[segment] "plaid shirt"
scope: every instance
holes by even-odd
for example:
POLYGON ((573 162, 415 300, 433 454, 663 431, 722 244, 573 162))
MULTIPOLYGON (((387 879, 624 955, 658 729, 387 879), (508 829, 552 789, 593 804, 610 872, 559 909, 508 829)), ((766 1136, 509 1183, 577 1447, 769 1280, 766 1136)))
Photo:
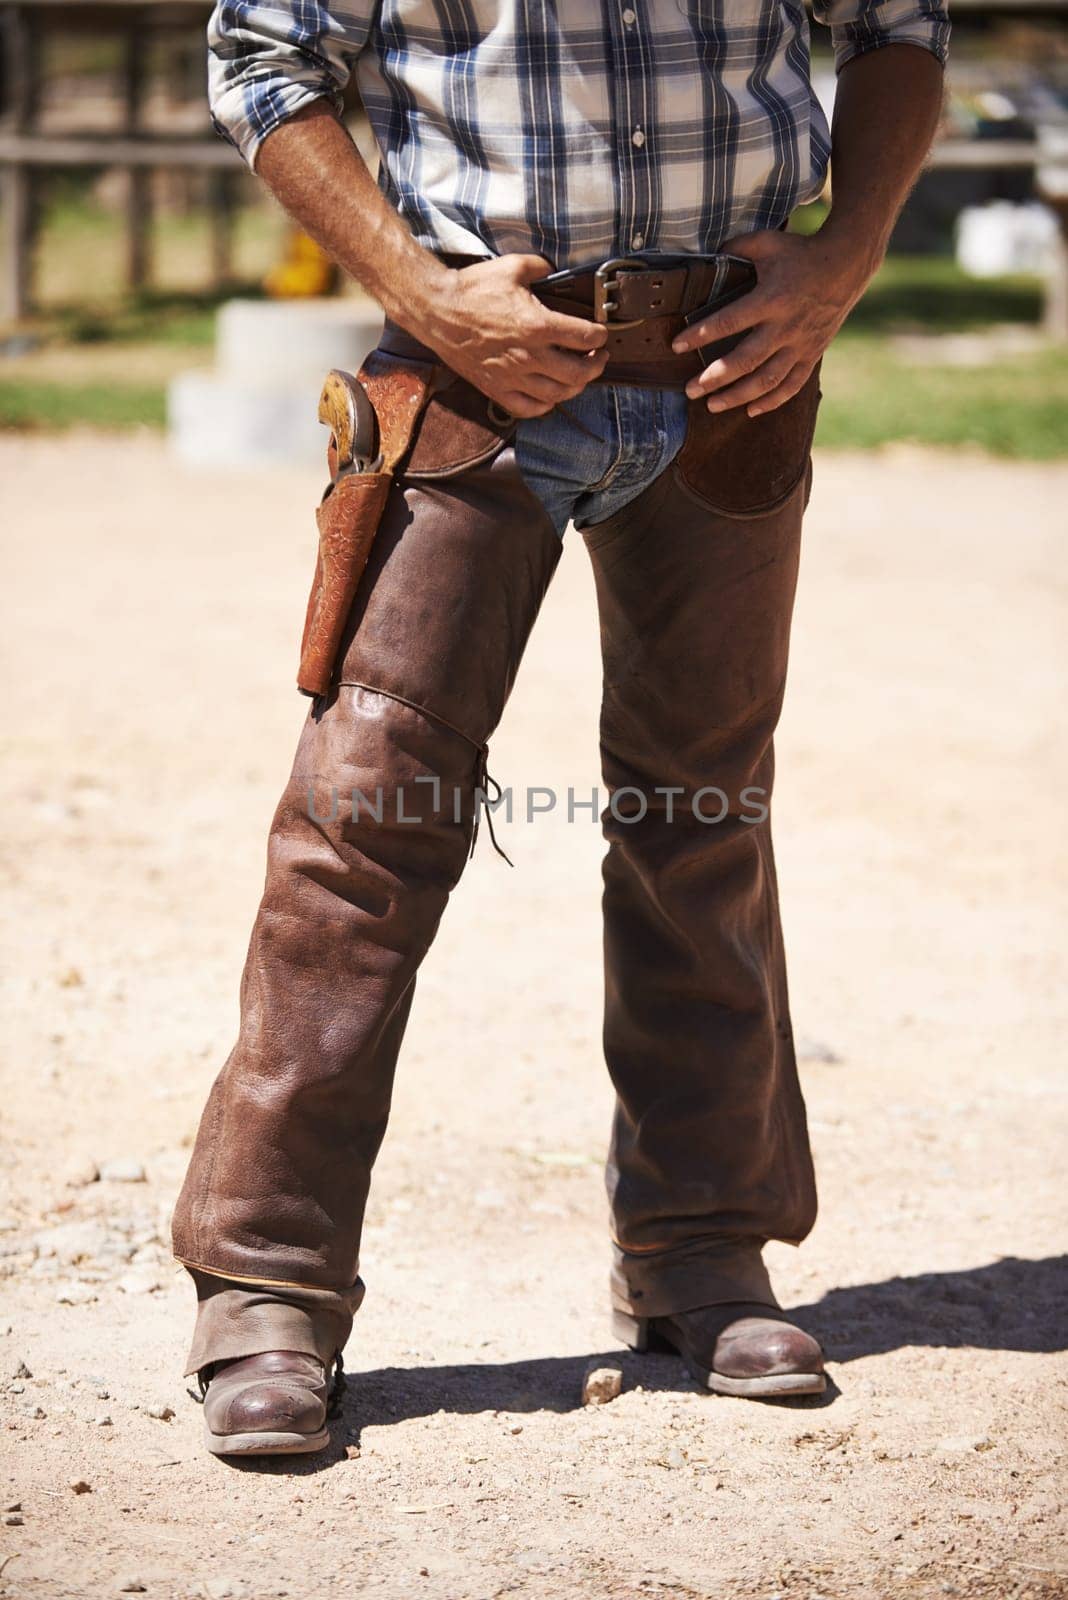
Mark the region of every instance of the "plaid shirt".
MULTIPOLYGON (((211 106, 216 125, 252 163, 265 136, 317 97, 335 100, 353 71, 381 153, 379 183, 421 243, 432 249, 475 254, 534 251, 560 267, 635 250, 712 251, 734 233, 779 226, 796 206, 819 194, 828 165, 831 137, 810 81, 808 23, 802 0, 335 0, 220 0, 209 24, 211 106)), ((829 25, 838 69, 858 54, 900 41, 924 47, 944 61, 950 30, 944 0, 814 0, 815 17, 829 25)))

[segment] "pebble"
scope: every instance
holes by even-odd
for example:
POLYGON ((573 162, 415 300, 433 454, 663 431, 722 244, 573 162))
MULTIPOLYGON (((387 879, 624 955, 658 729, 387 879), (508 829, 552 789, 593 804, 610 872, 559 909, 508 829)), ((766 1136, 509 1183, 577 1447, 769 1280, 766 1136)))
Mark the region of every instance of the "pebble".
POLYGON ((99 1168, 99 1175, 101 1179, 114 1182, 124 1182, 137 1183, 146 1181, 146 1171, 142 1162, 130 1157, 119 1157, 103 1162, 99 1168))
POLYGON ((119 1593, 142 1593, 146 1592, 146 1585, 137 1577, 127 1577, 119 1580, 117 1587, 119 1593))
POLYGON ((70 1169, 64 1181, 66 1186, 72 1188, 85 1187, 100 1180, 100 1170, 98 1164, 92 1160, 77 1164, 70 1169))
POLYGON ((19 1360, 9 1376, 15 1379, 23 1379, 32 1378, 33 1375, 31 1371, 23 1360, 19 1360))
POLYGON ((161 1286, 157 1272, 139 1269, 123 1274, 117 1281, 117 1287, 124 1293, 132 1295, 151 1293, 159 1290, 161 1286))
POLYGON ((9 1513, 21 1512, 23 1508, 21 1500, 15 1500, 5 1504, 3 1507, 4 1512, 9 1513))
POLYGON ((105 1427, 113 1426, 113 1421, 110 1415, 106 1414, 101 1414, 94 1418, 95 1425, 105 1427))
POLYGON ((663 1453, 662 1464, 669 1469, 678 1469, 686 1466, 686 1458, 678 1446, 672 1445, 663 1453))
POLYGON ((617 1398, 621 1393, 623 1376, 621 1368, 613 1366, 598 1366, 589 1368, 584 1377, 582 1393, 582 1403, 587 1406, 605 1404, 617 1398))
POLYGON ((101 1222, 90 1219, 71 1221, 39 1231, 33 1237, 32 1242, 44 1258, 54 1258, 70 1265, 106 1254, 112 1241, 107 1227, 101 1222))
POLYGON ((145 1408, 145 1415, 153 1419, 166 1422, 170 1420, 175 1416, 175 1412, 169 1405, 163 1404, 163 1405, 148 1407, 145 1408))
POLYGON ((987 1435, 956 1435, 945 1437, 937 1442, 937 1450, 944 1453, 965 1453, 973 1451, 981 1452, 994 1448, 993 1442, 987 1435))
POLYGON ((809 1061, 829 1065, 837 1065, 842 1063, 842 1057, 834 1048, 825 1042, 817 1039, 803 1037, 798 1041, 797 1050, 798 1058, 803 1061, 809 1061))
POLYGON ((14 1513, 6 1516, 4 1520, 5 1525, 15 1527, 24 1526, 24 1517, 19 1513, 14 1513))
POLYGON ((77 1478, 69 1481, 69 1487, 74 1494, 80 1495, 92 1492, 91 1485, 84 1479, 77 1478))
POLYGON ((63 1305, 80 1306, 95 1302, 98 1297, 96 1291, 91 1285, 76 1282, 67 1285, 59 1289, 56 1294, 56 1303, 63 1305))

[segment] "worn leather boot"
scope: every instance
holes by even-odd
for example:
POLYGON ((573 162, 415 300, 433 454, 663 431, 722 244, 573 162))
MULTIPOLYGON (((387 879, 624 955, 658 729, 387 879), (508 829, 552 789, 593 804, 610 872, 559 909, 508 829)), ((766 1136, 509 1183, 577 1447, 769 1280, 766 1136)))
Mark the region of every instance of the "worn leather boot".
POLYGON ((327 1417, 332 1397, 323 1363, 311 1355, 289 1351, 270 1351, 245 1358, 215 1363, 209 1374, 202 1375, 204 1424, 208 1450, 215 1455, 253 1455, 311 1453, 329 1444, 327 1417))
POLYGON ((240 1036, 210 1095, 173 1220, 174 1254, 189 1266, 236 1282, 350 1291, 357 1279, 361 1230, 371 1171, 386 1126, 397 1057, 419 968, 472 847, 478 789, 485 784, 486 743, 498 721, 561 547, 550 520, 519 474, 512 451, 484 419, 486 401, 462 385, 433 400, 402 477, 393 488, 354 606, 332 691, 313 705, 270 835, 267 878, 242 980, 240 1036))
POLYGON ((601 624, 604 681, 601 723, 602 767, 611 802, 604 815, 605 1051, 617 1098, 607 1177, 616 1246, 611 1288, 616 1309, 637 1320, 670 1316, 685 1308, 740 1302, 775 1305, 759 1254, 769 1237, 799 1243, 815 1221, 815 1186, 791 1031, 769 814, 773 769, 772 737, 782 702, 818 381, 816 375, 792 402, 756 420, 734 412, 714 416, 694 401, 687 440, 678 458, 643 494, 608 521, 583 531, 594 569, 601 624))
POLYGON ((613 1318, 613 1330, 634 1350, 672 1349, 681 1355, 692 1375, 703 1387, 720 1394, 756 1398, 769 1398, 820 1394, 826 1389, 822 1350, 816 1340, 792 1323, 783 1311, 760 1304, 740 1302, 712 1306, 652 1319, 633 1319, 617 1311, 613 1318))

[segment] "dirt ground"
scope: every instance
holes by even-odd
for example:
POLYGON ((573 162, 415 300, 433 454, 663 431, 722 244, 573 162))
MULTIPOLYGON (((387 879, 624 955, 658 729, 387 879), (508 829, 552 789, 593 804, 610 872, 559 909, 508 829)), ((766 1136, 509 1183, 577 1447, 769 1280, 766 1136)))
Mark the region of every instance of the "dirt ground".
MULTIPOLYGON (((199 1413, 181 1376, 193 1295, 168 1254, 168 1220, 202 1100, 235 1030, 237 979, 262 878, 266 828, 305 707, 291 685, 313 550, 314 473, 194 476, 173 466, 156 440, 0 440, 0 515, 5 547, 4 1014, 3 1431, 0 1593, 26 1596, 295 1597, 747 1597, 1050 1597, 1068 1594, 1063 1528, 1066 1295, 1063 1054, 1064 750, 1053 737, 1061 707, 1068 468, 899 452, 818 460, 796 623, 792 679, 779 744, 777 830, 795 1017, 822 1191, 822 1219, 805 1247, 769 1251, 780 1296, 829 1347, 833 1385, 824 1400, 767 1405, 700 1395, 673 1358, 623 1356, 608 1333, 602 1156, 611 1102, 599 1053, 599 831, 587 810, 501 828, 515 872, 481 844, 424 971, 371 1206, 363 1267, 369 1294, 348 1349, 349 1395, 329 1453, 296 1465, 228 1465, 202 1452, 199 1413), (581 1408, 582 1375, 591 1358, 623 1363, 624 1394, 604 1408, 581 1408)), ((490 759, 501 782, 589 792, 596 783, 597 634, 585 551, 572 540, 490 759)))

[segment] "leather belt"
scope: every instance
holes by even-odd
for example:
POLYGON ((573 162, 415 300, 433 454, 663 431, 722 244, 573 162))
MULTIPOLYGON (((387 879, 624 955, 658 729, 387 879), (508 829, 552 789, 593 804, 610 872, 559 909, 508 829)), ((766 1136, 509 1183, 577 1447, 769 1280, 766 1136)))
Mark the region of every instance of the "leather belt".
POLYGON ((557 273, 531 285, 531 292, 546 306, 561 313, 585 317, 607 327, 608 364, 599 382, 681 387, 713 359, 733 346, 740 335, 679 357, 671 349, 672 341, 686 326, 746 293, 755 283, 755 270, 747 260, 726 254, 692 255, 646 252, 557 273))
MULTIPOLYGON (((689 256, 647 253, 596 263, 553 274, 530 285, 531 292, 551 310, 601 323, 607 329, 608 362, 598 382, 680 389, 710 361, 733 346, 742 334, 679 356, 671 349, 673 339, 688 325, 746 293, 755 283, 755 272, 750 262, 726 254, 689 256)), ((418 341, 387 319, 382 347, 394 354, 425 359, 434 357, 418 341)), ((449 266, 464 267, 486 257, 442 256, 449 266)))

